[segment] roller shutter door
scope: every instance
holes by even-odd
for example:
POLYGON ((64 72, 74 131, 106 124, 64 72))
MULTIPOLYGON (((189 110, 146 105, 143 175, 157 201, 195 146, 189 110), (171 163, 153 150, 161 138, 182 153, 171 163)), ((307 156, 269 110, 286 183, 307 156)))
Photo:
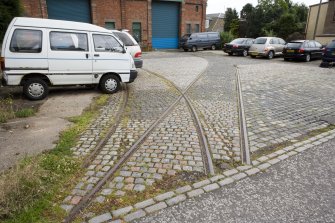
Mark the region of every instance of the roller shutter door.
POLYGON ((47 0, 47 4, 48 18, 51 19, 55 19, 73 21, 91 23, 91 18, 90 1, 88 0, 47 0))
POLYGON ((178 48, 179 32, 179 7, 180 3, 173 2, 153 1, 152 4, 152 44, 153 48, 162 49, 169 49, 178 48))

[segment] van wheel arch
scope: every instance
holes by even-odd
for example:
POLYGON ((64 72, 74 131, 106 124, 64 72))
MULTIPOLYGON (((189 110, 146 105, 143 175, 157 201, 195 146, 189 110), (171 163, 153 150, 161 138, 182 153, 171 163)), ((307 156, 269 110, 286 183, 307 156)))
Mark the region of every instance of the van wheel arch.
POLYGON ((21 80, 20 84, 22 87, 25 83, 26 82, 30 79, 40 79, 44 81, 48 86, 51 86, 52 85, 50 80, 46 75, 37 73, 31 73, 33 74, 28 74, 24 75, 24 76, 21 80))

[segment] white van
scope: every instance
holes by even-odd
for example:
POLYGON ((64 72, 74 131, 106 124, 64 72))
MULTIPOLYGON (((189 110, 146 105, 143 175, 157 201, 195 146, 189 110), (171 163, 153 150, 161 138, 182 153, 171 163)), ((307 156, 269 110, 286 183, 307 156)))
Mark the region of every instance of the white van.
POLYGON ((108 93, 113 93, 119 90, 120 86, 120 82, 129 83, 134 81, 137 76, 137 73, 133 59, 126 51, 122 42, 117 38, 108 30, 91 24, 56 20, 18 17, 13 19, 8 28, 3 41, 1 59, 1 69, 3 73, 2 85, 18 85, 23 86, 23 92, 30 100, 40 100, 47 96, 49 86, 62 85, 98 85, 103 92, 108 93))
POLYGON ((141 47, 139 45, 135 39, 129 34, 127 30, 117 31, 119 30, 111 30, 113 34, 117 37, 124 43, 126 51, 132 55, 136 68, 142 68, 143 64, 141 47))

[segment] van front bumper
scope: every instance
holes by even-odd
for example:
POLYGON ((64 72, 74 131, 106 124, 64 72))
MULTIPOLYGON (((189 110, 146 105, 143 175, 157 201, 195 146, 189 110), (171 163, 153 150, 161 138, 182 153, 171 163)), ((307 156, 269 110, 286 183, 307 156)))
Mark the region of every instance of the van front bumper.
POLYGON ((130 70, 130 75, 129 82, 127 83, 131 83, 137 78, 138 72, 135 70, 130 70))

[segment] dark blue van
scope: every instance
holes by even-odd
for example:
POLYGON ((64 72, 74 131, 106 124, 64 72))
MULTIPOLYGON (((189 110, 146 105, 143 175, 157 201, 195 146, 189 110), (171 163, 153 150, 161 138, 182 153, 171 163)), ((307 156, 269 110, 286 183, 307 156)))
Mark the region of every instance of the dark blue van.
POLYGON ((220 36, 219 32, 203 32, 199 33, 186 34, 181 38, 180 43, 180 48, 183 48, 186 53, 188 50, 192 50, 194 52, 198 50, 199 49, 210 49, 215 50, 220 47, 221 43, 220 36))

